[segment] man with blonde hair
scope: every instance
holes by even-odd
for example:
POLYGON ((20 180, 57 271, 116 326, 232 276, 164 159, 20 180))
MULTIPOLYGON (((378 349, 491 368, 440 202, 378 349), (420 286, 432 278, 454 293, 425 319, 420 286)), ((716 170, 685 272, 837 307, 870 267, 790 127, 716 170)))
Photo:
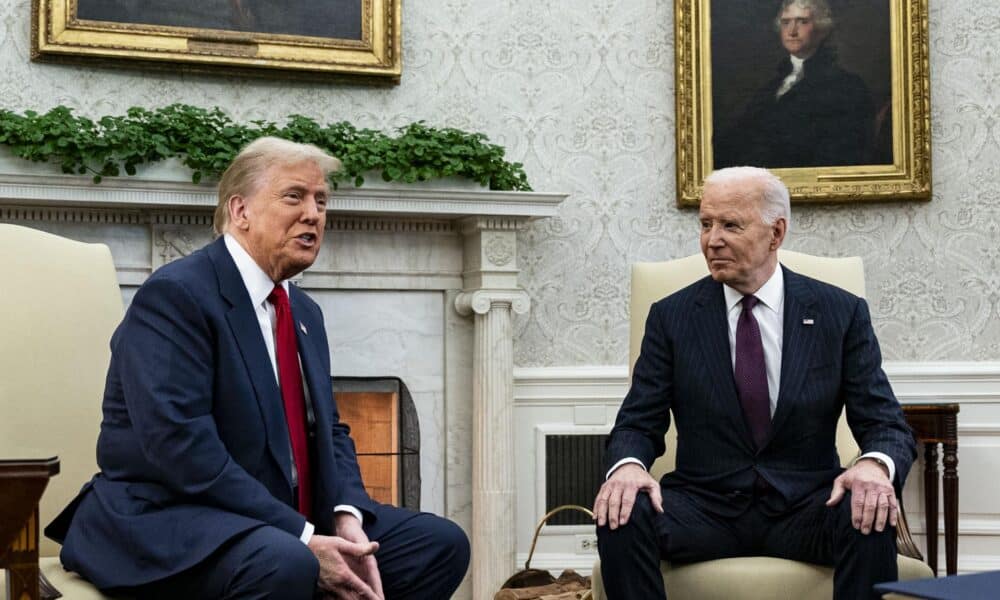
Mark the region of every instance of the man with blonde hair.
POLYGON ((764 555, 834 566, 834 598, 840 600, 878 599, 873 584, 897 579, 895 532, 898 493, 915 456, 915 442, 881 366, 881 358, 865 301, 839 288, 797 274, 780 265, 777 252, 786 235, 790 216, 788 191, 776 176, 760 168, 736 167, 715 172, 706 179, 699 214, 701 246, 710 275, 652 305, 632 381, 607 445, 609 471, 594 503, 603 580, 610 600, 648 600, 665 598, 659 561, 694 562, 749 555, 764 555), (837 422, 843 411, 863 454, 850 468, 842 470, 835 445, 837 422), (664 437, 672 419, 677 432, 676 469, 657 482, 647 471, 665 447, 664 437))
POLYGON ((275 138, 259 138, 242 150, 221 178, 214 226, 219 238, 204 248, 157 270, 139 289, 111 341, 112 354, 103 404, 103 420, 97 449, 100 471, 45 532, 63 544, 61 562, 105 591, 147 598, 274 598, 306 600, 323 593, 339 598, 448 598, 462 580, 470 557, 467 537, 456 525, 439 517, 375 503, 365 492, 348 428, 340 422, 331 389, 329 350, 321 308, 288 280, 314 263, 323 241, 329 176, 341 163, 318 148, 275 138))

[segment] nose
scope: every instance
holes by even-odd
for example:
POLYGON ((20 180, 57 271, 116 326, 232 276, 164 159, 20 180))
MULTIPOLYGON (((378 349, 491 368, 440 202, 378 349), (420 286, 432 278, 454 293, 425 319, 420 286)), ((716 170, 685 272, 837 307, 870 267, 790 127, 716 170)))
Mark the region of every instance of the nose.
POLYGON ((722 237, 722 231, 721 227, 717 225, 713 225, 707 233, 708 239, 708 247, 718 248, 724 245, 722 237))
POLYGON ((304 222, 313 223, 317 222, 320 216, 320 211, 319 204, 314 197, 303 203, 302 202, 303 210, 302 218, 304 222))

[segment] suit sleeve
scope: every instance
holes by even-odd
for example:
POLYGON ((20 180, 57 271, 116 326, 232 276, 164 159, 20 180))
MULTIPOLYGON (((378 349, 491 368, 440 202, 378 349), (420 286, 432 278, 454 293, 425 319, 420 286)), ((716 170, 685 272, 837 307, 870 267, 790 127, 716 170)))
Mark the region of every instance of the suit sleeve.
POLYGON ((624 400, 609 439, 606 455, 606 469, 624 458, 633 457, 641 461, 647 470, 665 450, 664 436, 670 424, 670 409, 673 377, 673 358, 671 346, 663 330, 662 301, 652 305, 647 319, 639 357, 635 365, 630 389, 624 400))
POLYGON ((916 444, 911 430, 905 420, 901 408, 881 367, 882 359, 879 346, 873 330, 867 303, 862 299, 858 299, 845 338, 841 388, 844 396, 848 423, 863 453, 870 452, 881 452, 892 458, 896 468, 895 486, 900 490, 916 455, 916 444))
MULTIPOLYGON (((357 459, 355 444, 350 436, 350 429, 348 425, 340 421, 338 408, 332 395, 328 406, 331 408, 331 425, 329 429, 332 435, 332 443, 336 468, 336 482, 331 482, 333 506, 342 505, 350 505, 362 511, 366 524, 374 518, 374 504, 364 487, 357 459)), ((329 347, 325 332, 325 326, 322 314, 316 307, 320 338, 318 346, 321 352, 321 358, 327 380, 330 376, 329 367, 329 347)))
POLYGON ((127 409, 145 458, 157 470, 149 475, 186 501, 194 501, 253 518, 277 527, 297 537, 303 532, 305 518, 292 508, 273 497, 265 487, 248 473, 232 458, 219 435, 212 412, 215 378, 225 376, 215 371, 213 332, 199 305, 185 287, 166 278, 150 279, 136 294, 112 350, 122 361, 122 386, 127 409))

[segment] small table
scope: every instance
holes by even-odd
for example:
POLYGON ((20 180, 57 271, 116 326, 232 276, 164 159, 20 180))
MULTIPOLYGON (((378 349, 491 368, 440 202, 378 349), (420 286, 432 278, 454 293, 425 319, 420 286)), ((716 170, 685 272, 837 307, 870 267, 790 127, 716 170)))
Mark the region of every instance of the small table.
POLYGON ((39 522, 38 503, 50 477, 59 473, 59 460, 55 457, 37 459, 0 459, 0 532, 0 568, 7 569, 7 598, 37 600, 39 596, 39 522))
POLYGON ((914 430, 916 440, 924 445, 924 485, 927 556, 928 563, 936 576, 938 572, 938 443, 943 447, 943 489, 946 571, 948 575, 957 574, 958 515, 958 489, 957 424, 958 404, 907 404, 902 407, 907 421, 914 430))

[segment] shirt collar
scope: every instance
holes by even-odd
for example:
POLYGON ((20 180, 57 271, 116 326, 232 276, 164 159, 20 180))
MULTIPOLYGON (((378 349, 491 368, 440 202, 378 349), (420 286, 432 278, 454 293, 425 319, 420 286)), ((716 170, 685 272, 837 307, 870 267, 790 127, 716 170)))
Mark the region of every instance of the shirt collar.
POLYGON ((788 55, 791 61, 792 67, 792 73, 796 73, 802 70, 804 63, 806 59, 800 58, 793 55, 788 55))
MULTIPOLYGON (((783 302, 784 294, 784 287, 782 267, 778 263, 773 274, 753 295, 757 297, 760 303, 766 306, 776 312, 779 312, 783 302)), ((723 287, 726 303, 727 313, 734 308, 734 306, 741 302, 744 294, 723 283, 723 287)))
MULTIPOLYGON (((271 279, 233 236, 227 233, 224 237, 224 243, 235 264, 254 307, 260 306, 267 298, 275 287, 275 283, 271 279)), ((280 283, 287 293, 289 285, 287 279, 280 283)))

